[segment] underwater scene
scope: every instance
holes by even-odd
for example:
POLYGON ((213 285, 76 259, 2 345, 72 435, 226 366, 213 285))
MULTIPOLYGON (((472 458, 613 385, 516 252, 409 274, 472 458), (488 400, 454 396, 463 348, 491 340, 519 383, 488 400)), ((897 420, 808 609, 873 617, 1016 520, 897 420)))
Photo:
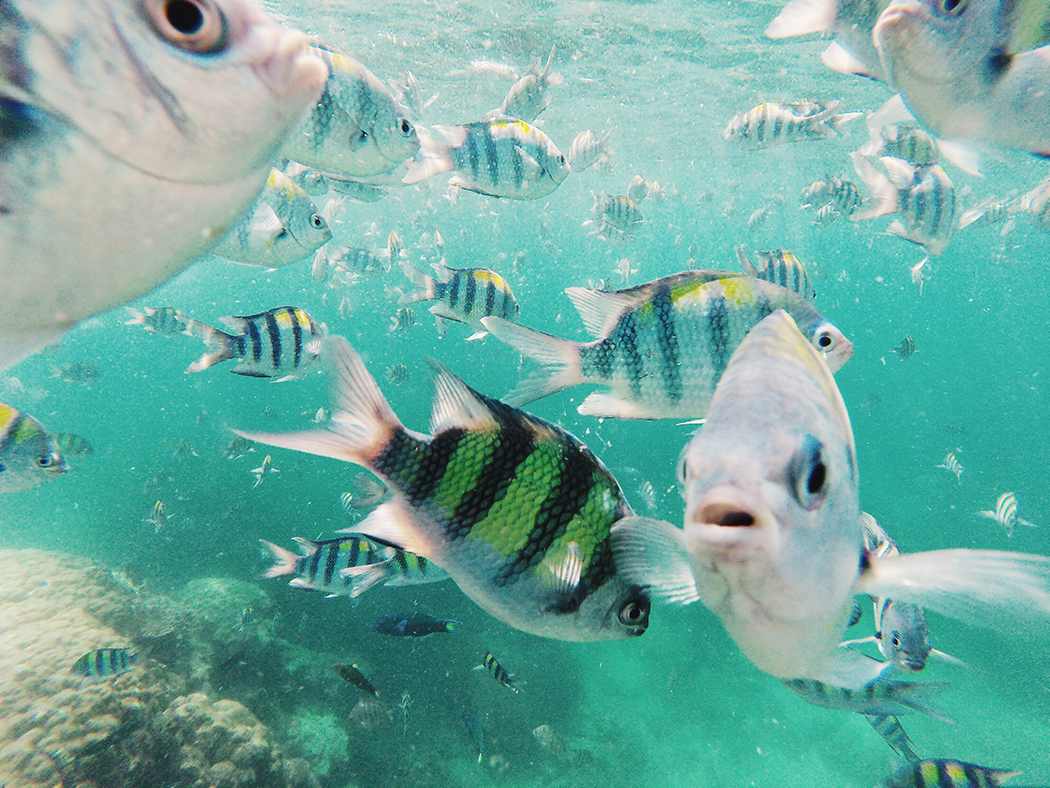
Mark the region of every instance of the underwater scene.
MULTIPOLYGON (((385 788, 389 786, 704 786, 813 787, 1050 785, 1050 320, 1049 108, 1030 96, 1050 88, 1050 49, 1050 7, 1038 0, 650 0, 278 1, 263 4, 270 18, 306 34, 313 78, 293 107, 213 124, 251 126, 221 157, 201 130, 182 82, 139 72, 215 172, 258 141, 247 189, 224 198, 222 228, 117 245, 109 226, 164 225, 168 203, 204 204, 175 177, 160 190, 106 205, 106 164, 87 168, 98 190, 50 191, 56 242, 39 253, 65 273, 0 266, 0 289, 43 296, 65 287, 88 303, 38 344, 0 323, 0 339, 22 342, 0 370, 0 786, 385 788), (94 224, 99 240, 62 248, 66 225, 94 224), (986 55, 976 82, 951 86, 973 53, 986 55), (106 264, 128 248, 150 276, 106 264), (899 19, 921 26, 895 37, 899 19), (1007 83, 1025 67, 1024 89, 1007 83)), ((40 65, 27 41, 66 1, 0 0, 0 143, 21 152, 40 108, 62 104, 8 64, 40 65)), ((75 11, 121 32, 142 8, 157 9, 201 57, 212 57, 255 7, 244 0, 98 0, 75 11)), ((0 154, 0 263, 16 260, 4 214, 19 217, 19 191, 80 180, 23 176, 34 156, 0 154)), ((229 94, 201 81, 235 112, 251 88, 230 78, 229 94)), ((50 235, 51 222, 27 223, 26 238, 50 235)), ((156 138, 156 159, 177 154, 156 138)))

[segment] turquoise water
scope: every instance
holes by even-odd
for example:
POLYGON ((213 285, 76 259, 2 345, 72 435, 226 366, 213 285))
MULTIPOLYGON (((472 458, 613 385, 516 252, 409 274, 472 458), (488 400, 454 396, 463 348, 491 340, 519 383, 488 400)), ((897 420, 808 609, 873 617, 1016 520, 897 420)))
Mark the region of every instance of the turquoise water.
MULTIPOLYGON (((861 472, 861 500, 907 552, 953 546, 1050 554, 1050 409, 1048 405, 1047 236, 1023 215, 1005 239, 995 227, 959 231, 920 292, 908 273, 923 251, 884 232, 888 219, 819 227, 798 205, 801 188, 828 173, 849 172, 848 153, 865 140, 861 124, 847 138, 744 152, 720 137, 728 118, 764 100, 839 99, 847 110, 875 110, 889 94, 883 86, 830 72, 818 59, 825 42, 762 38, 780 2, 531 3, 391 2, 367 9, 333 3, 270 5, 291 23, 358 57, 384 80, 412 70, 433 102, 421 123, 467 123, 500 103, 512 80, 470 70, 477 58, 512 64, 518 74, 555 45, 554 70, 563 76, 540 125, 565 152, 578 130, 613 128, 614 169, 573 174, 551 196, 534 202, 508 202, 464 192, 449 201, 442 176, 369 205, 346 205, 333 228, 338 243, 376 248, 396 229, 414 263, 435 254, 422 238, 439 230, 451 267, 490 266, 507 278, 521 305, 521 323, 580 340, 585 332, 562 289, 607 279, 619 287, 616 262, 627 255, 635 284, 689 268, 737 268, 734 248, 788 248, 819 265, 817 306, 852 339, 857 353, 836 377, 853 420, 861 472), (647 219, 633 244, 616 247, 586 233, 594 189, 622 193, 638 171, 666 187, 665 200, 641 206, 647 219), (975 516, 1007 489, 1017 493, 1022 516, 1047 528, 1018 530, 1010 540, 993 522, 975 516), (966 469, 961 484, 936 465, 952 450, 966 469), (909 333, 919 352, 902 362, 892 350, 909 333), (752 230, 747 217, 772 201, 772 216, 752 230)), ((604 644, 555 643, 516 631, 485 615, 450 583, 407 589, 373 589, 354 605, 260 579, 259 537, 291 548, 291 537, 329 535, 348 524, 338 499, 359 469, 335 461, 270 449, 278 473, 252 488, 264 448, 233 461, 222 458, 232 427, 271 431, 303 428, 327 400, 321 375, 279 385, 232 375, 222 366, 188 377, 182 371, 202 351, 195 339, 158 337, 125 325, 119 309, 83 323, 53 351, 30 359, 0 377, 0 398, 36 416, 50 429, 83 434, 96 448, 59 481, 0 499, 0 547, 34 547, 82 555, 111 567, 133 563, 157 591, 175 594, 192 578, 222 576, 255 583, 274 602, 276 637, 345 662, 360 662, 395 714, 393 722, 367 730, 350 719, 356 693, 337 700, 274 670, 279 702, 264 702, 248 671, 216 691, 241 700, 267 725, 284 731, 295 714, 327 715, 347 735, 347 749, 321 777, 323 786, 463 785, 872 786, 900 760, 859 716, 810 707, 749 664, 706 610, 655 607, 649 632, 636 641, 604 644), (465 623, 462 634, 418 640, 382 638, 369 628, 376 616, 415 608, 465 623), (517 696, 472 669, 489 650, 526 684, 517 696), (54 372, 77 360, 97 364, 103 377, 86 385, 64 381, 54 372), (538 746, 531 730, 549 724, 577 755, 562 758, 538 746), (485 731, 483 765, 459 717, 464 706, 474 709, 485 731), (143 521, 157 497, 165 501, 170 523, 161 533, 143 521), (405 691, 413 699, 406 716, 393 706, 405 691), (197 453, 175 452, 183 440, 197 453)), ((339 316, 340 296, 311 280, 309 260, 268 273, 206 258, 137 304, 175 306, 203 322, 287 304, 300 306, 358 348, 404 424, 423 431, 430 416, 430 386, 423 359, 435 356, 480 391, 498 397, 518 379, 517 355, 493 339, 463 343, 470 330, 454 324, 442 340, 422 305, 407 332, 389 331, 396 304, 386 289, 407 284, 399 272, 362 280, 346 291, 354 309, 347 320, 339 316), (400 387, 386 383, 384 369, 400 362, 411 371, 400 387)), ((934 646, 969 663, 967 670, 933 664, 924 675, 956 684, 941 701, 957 724, 912 715, 903 721, 920 754, 1025 770, 1025 783, 1050 783, 1050 630, 995 633, 930 615, 934 646)), ((689 427, 583 418, 574 409, 590 389, 580 387, 535 403, 529 409, 581 437, 608 464, 637 510, 680 523, 683 508, 673 473, 689 427), (651 511, 638 490, 647 480, 657 493, 651 511)), ((1032 187, 1046 172, 1036 159, 1004 151, 981 179, 948 169, 965 203, 1032 187)))

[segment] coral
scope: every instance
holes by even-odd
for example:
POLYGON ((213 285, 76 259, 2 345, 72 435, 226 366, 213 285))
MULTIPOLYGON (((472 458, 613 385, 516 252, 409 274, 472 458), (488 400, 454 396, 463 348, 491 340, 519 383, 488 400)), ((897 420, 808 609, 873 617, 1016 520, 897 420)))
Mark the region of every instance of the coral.
POLYGON ((349 741, 345 732, 331 715, 322 716, 306 711, 300 711, 293 716, 288 725, 287 737, 289 749, 296 751, 310 763, 319 774, 326 776, 333 766, 344 767, 349 761, 349 741))

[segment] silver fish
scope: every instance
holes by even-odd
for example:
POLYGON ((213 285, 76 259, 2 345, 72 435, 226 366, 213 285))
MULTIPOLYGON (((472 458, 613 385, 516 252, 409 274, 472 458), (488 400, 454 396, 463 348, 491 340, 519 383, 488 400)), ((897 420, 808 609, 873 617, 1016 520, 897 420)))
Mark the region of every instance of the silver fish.
POLYGON ((945 457, 943 463, 936 466, 936 467, 945 469, 956 477, 957 481, 961 484, 961 476, 964 472, 964 469, 953 452, 949 452, 945 457))
POLYGON ((275 148, 319 94, 327 72, 324 62, 304 51, 305 35, 281 27, 250 0, 173 3, 160 0, 5 0, 0 6, 0 281, 0 368, 8 365, 49 343, 75 322, 145 294, 200 257, 246 210, 267 177, 275 148))
POLYGON ((125 325, 142 325, 143 329, 149 332, 166 336, 175 336, 184 332, 184 321, 186 317, 181 311, 173 307, 162 307, 156 308, 146 307, 140 312, 130 307, 124 307, 131 316, 131 320, 125 321, 125 325))
POLYGON ((1018 506, 1016 495, 1012 492, 1005 492, 998 497, 995 510, 977 512, 982 516, 996 521, 1006 532, 1008 537, 1012 537, 1014 529, 1018 524, 1030 527, 1038 527, 1037 525, 1018 516, 1018 506))
POLYGON ((568 159, 573 171, 579 173, 609 156, 609 150, 606 145, 613 131, 603 133, 586 130, 577 134, 570 146, 568 159))
POLYGON ((270 455, 266 455, 260 467, 250 470, 256 480, 253 488, 258 487, 266 476, 273 473, 279 473, 278 469, 274 468, 272 463, 272 459, 270 455))
POLYGON ((519 118, 532 123, 549 105, 549 98, 546 91, 552 85, 561 84, 561 78, 550 71, 555 50, 553 46, 543 69, 534 68, 514 83, 497 112, 498 116, 519 118))
POLYGON ((30 489, 58 477, 67 471, 67 466, 54 437, 34 418, 4 403, 0 403, 0 494, 30 489))
POLYGON ((805 265, 792 252, 781 249, 757 253, 758 265, 752 263, 743 247, 739 246, 735 248, 742 267, 746 274, 786 288, 811 301, 817 296, 805 265))
POLYGON ((723 133, 723 138, 747 149, 760 149, 781 143, 808 140, 827 139, 841 134, 840 127, 863 114, 858 112, 834 114, 838 102, 824 103, 811 99, 787 104, 767 102, 756 106, 744 113, 738 113, 729 122, 723 133))

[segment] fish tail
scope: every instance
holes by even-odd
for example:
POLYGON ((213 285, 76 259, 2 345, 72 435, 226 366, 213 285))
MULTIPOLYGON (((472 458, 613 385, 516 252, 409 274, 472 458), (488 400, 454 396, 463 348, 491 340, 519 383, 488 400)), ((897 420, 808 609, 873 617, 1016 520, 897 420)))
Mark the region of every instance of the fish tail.
POLYGON ((200 372, 229 359, 236 357, 236 338, 229 334, 209 325, 191 318, 186 318, 182 321, 183 325, 182 333, 199 338, 212 349, 201 356, 187 368, 186 374, 200 372))
MULTIPOLYGON (((420 150, 423 156, 422 160, 413 161, 403 179, 404 184, 413 184, 454 168, 454 164, 451 151, 453 146, 423 134, 419 134, 420 150)), ((434 126, 437 130, 447 137, 453 136, 461 140, 465 138, 466 130, 461 127, 434 126)))
POLYGON ((292 433, 259 433, 234 430, 235 434, 257 442, 346 461, 372 469, 374 462, 399 432, 404 433, 404 428, 379 389, 360 357, 344 337, 332 336, 322 340, 322 359, 331 376, 330 389, 331 409, 329 422, 321 429, 292 433))
POLYGON ((263 572, 261 576, 265 578, 272 578, 292 574, 295 572, 296 564, 300 556, 277 545, 268 541, 259 539, 260 543, 269 550, 274 561, 273 565, 263 572))
POLYGON ((534 329, 528 328, 498 317, 484 317, 481 321, 485 328, 499 339, 522 353, 539 361, 545 367, 520 383, 504 400, 509 404, 519 406, 584 382, 582 370, 581 344, 550 335, 534 329))
POLYGON ((851 221, 861 221, 888 214, 899 212, 899 198, 897 190, 890 181, 888 177, 881 172, 866 158, 855 151, 851 156, 856 171, 871 194, 871 198, 868 202, 868 206, 864 210, 859 210, 849 217, 851 221))
POLYGON ((145 313, 126 306, 125 309, 131 316, 130 320, 125 321, 124 325, 143 325, 146 323, 147 317, 145 313))
POLYGON ((759 271, 749 259, 743 246, 737 246, 736 250, 742 269, 748 276, 759 277, 759 271))
POLYGON ((435 278, 420 271, 407 261, 403 260, 400 265, 405 275, 414 285, 415 289, 402 295, 399 299, 399 306, 420 301, 436 299, 437 282, 435 278))
POLYGON ((950 682, 932 681, 924 682, 887 682, 888 691, 887 697, 893 701, 913 710, 927 715, 944 722, 951 723, 952 719, 933 702, 932 698, 950 686, 950 682))

